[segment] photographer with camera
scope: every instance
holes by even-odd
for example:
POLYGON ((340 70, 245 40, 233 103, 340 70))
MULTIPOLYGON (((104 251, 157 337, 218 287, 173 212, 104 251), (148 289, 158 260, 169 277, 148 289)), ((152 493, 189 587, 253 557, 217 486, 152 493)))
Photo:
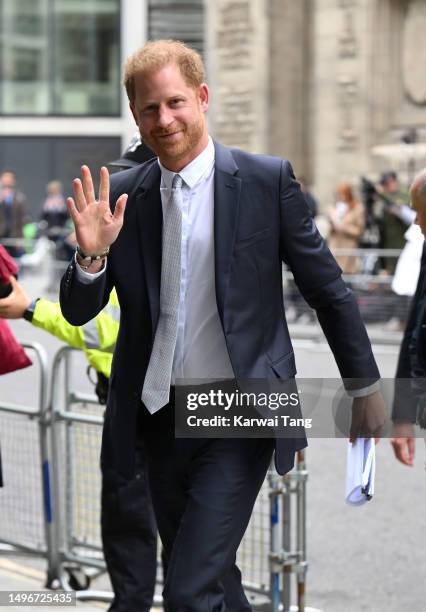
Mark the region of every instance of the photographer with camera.
MULTIPOLYGON (((406 243, 404 235, 407 229, 414 221, 413 213, 409 206, 409 193, 400 186, 396 173, 392 170, 382 173, 378 186, 363 176, 361 187, 363 199, 367 212, 367 227, 369 231, 370 245, 386 249, 402 249, 406 243)), ((397 259, 393 257, 385 257, 383 261, 383 266, 389 275, 394 275, 397 259)))

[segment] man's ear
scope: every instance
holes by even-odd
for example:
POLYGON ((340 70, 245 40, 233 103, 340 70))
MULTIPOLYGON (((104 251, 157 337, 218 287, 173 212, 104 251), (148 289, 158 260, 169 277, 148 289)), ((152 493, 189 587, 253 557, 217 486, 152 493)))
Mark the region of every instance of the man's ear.
POLYGON ((202 83, 199 88, 199 93, 198 91, 199 96, 200 104, 202 111, 205 112, 208 110, 209 104, 209 89, 207 84, 206 83, 202 83))

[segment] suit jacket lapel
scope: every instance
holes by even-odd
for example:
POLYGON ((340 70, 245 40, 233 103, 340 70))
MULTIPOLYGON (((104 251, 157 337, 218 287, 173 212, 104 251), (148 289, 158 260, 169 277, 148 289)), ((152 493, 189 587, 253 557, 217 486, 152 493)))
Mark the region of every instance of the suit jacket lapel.
POLYGON ((152 338, 154 336, 158 321, 160 304, 161 261, 162 255, 162 208, 160 190, 161 171, 157 163, 154 163, 136 194, 136 204, 143 262, 145 273, 152 326, 152 338))
POLYGON ((235 176, 238 168, 230 150, 215 142, 215 167, 214 190, 214 232, 215 254, 215 276, 216 298, 219 314, 222 322, 227 289, 229 282, 233 251, 236 234, 241 186, 242 180, 235 176))

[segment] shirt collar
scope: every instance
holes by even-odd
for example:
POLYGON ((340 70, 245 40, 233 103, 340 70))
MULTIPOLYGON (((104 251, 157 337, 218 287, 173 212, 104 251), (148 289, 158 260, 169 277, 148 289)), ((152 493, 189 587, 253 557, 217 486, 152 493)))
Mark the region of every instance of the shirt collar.
MULTIPOLYGON (((197 184, 206 173, 210 169, 213 167, 215 158, 215 151, 213 141, 209 135, 207 147, 193 160, 179 172, 185 184, 191 189, 197 184)), ((158 161, 161 171, 161 187, 168 189, 171 189, 173 178, 176 174, 164 167, 158 159, 158 161)))

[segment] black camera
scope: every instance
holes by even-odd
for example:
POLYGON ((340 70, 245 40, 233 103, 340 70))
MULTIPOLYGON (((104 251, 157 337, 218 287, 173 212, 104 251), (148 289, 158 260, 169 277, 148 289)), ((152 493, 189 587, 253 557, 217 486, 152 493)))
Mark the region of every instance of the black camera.
POLYGON ((12 285, 9 283, 0 283, 0 299, 2 299, 8 296, 12 291, 12 285))

